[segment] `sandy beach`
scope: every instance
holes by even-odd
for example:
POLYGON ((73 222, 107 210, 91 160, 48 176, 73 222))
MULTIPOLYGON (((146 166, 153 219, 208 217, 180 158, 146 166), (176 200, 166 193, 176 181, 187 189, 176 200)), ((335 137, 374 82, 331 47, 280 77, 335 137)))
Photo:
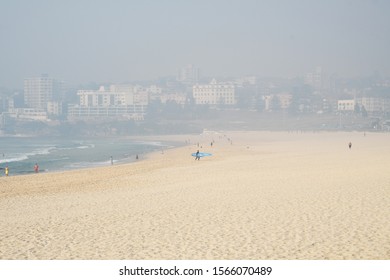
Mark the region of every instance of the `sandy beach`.
POLYGON ((46 173, 0 178, 0 259, 285 259, 390 259, 390 134, 354 132, 324 132, 318 133, 276 132, 206 132, 200 135, 154 137, 153 139, 191 141, 187 146, 152 154, 135 163, 56 173, 46 173), (196 161, 189 155, 198 149, 214 155, 196 161), (352 149, 348 148, 348 142, 352 142, 352 149))

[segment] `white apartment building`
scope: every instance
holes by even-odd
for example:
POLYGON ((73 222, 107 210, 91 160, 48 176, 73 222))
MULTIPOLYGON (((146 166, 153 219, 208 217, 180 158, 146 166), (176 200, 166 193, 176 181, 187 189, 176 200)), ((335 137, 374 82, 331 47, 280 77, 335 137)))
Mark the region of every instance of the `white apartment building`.
MULTIPOLYGON (((50 115, 58 115, 62 114, 62 107, 61 100, 64 96, 64 82, 49 78, 47 74, 45 74, 38 77, 28 78, 24 79, 24 102, 27 108, 34 109, 38 111, 42 110, 50 115)), ((34 112, 30 110, 25 110, 28 111, 34 112)))
POLYGON ((148 100, 145 96, 145 92, 136 92, 135 87, 127 85, 112 85, 108 91, 102 86, 97 91, 93 90, 79 90, 77 94, 81 100, 78 105, 73 104, 68 107, 68 117, 122 117, 139 120, 144 118, 145 113, 148 100))
POLYGON ((62 115, 63 112, 62 107, 62 103, 60 102, 54 101, 50 101, 48 102, 47 103, 47 110, 46 110, 49 115, 55 115, 57 116, 62 115))
POLYGON ((54 80, 46 75, 42 75, 41 77, 27 78, 24 81, 24 99, 25 105, 31 108, 42 109, 46 110, 47 106, 47 102, 52 101, 53 95, 53 84, 54 80))
POLYGON ((264 110, 267 111, 272 111, 276 109, 285 109, 289 108, 290 104, 291 104, 292 96, 291 94, 286 92, 287 93, 282 93, 269 95, 265 95, 262 97, 264 102, 264 110), (277 105, 278 103, 278 108, 273 108, 273 105, 274 101, 277 105))
POLYGON ((358 104, 360 108, 364 106, 365 111, 369 114, 372 115, 379 115, 383 113, 384 112, 389 112, 390 110, 390 99, 381 98, 375 97, 362 97, 358 98, 349 100, 338 100, 338 111, 342 111, 346 112, 347 111, 351 112, 355 110, 355 104, 358 104))
POLYGON ((337 106, 338 110, 338 111, 343 112, 353 112, 355 109, 355 100, 351 99, 349 100, 338 100, 337 106))
POLYGON ((367 112, 367 113, 372 114, 381 113, 390 111, 390 99, 387 99, 375 97, 362 97, 356 99, 357 104, 364 107, 367 112))
POLYGON ((213 79, 210 84, 206 84, 202 85, 198 84, 193 86, 193 97, 196 104, 222 105, 232 105, 236 104, 235 93, 235 89, 234 85, 229 84, 217 83, 215 79, 213 79))
POLYGON ((13 109, 9 109, 8 113, 10 117, 18 119, 31 120, 44 121, 48 121, 48 117, 46 111, 42 109, 30 108, 11 108, 13 109))

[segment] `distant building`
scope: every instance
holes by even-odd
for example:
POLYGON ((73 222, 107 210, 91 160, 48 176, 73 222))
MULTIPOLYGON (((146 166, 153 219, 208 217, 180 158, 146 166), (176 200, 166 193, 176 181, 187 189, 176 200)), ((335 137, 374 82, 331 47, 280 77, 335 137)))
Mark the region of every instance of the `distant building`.
POLYGON ((162 94, 163 91, 161 87, 157 87, 156 85, 152 85, 146 89, 147 92, 151 94, 156 94, 154 95, 162 94))
POLYGON ((185 67, 182 68, 178 71, 177 80, 185 84, 189 85, 193 85, 199 82, 199 68, 198 68, 191 64, 190 64, 185 67))
POLYGON ((187 99, 186 95, 178 93, 172 93, 170 94, 165 94, 160 96, 159 99, 160 100, 162 104, 164 104, 170 101, 172 101, 178 104, 182 105, 186 104, 187 99))
POLYGON ((353 112, 355 109, 355 100, 353 99, 349 99, 351 100, 338 100, 337 105, 338 111, 343 112, 353 112))
POLYGON ((112 85, 108 91, 102 86, 97 91, 93 90, 79 90, 77 93, 80 99, 79 104, 70 104, 68 107, 68 115, 70 118, 101 117, 122 117, 131 119, 142 120, 144 116, 148 102, 147 93, 136 88, 134 86, 112 85))
POLYGON ((362 97, 356 99, 357 105, 358 103, 360 107, 364 106, 364 108, 368 114, 373 115, 378 115, 383 113, 384 112, 390 112, 390 99, 386 98, 370 97, 362 97))
POLYGON ((292 96, 290 93, 280 93, 278 94, 266 95, 262 97, 262 98, 264 102, 264 110, 267 111, 272 111, 281 109, 285 109, 289 108, 290 104, 291 104, 292 96))
POLYGON ((10 105, 10 100, 9 98, 4 96, 0 96, 0 113, 5 112, 7 112, 10 105))
POLYGON ((28 120, 47 121, 48 121, 48 117, 47 113, 44 109, 28 108, 11 108, 13 109, 9 109, 8 114, 10 117, 18 119, 28 120))
POLYGON ((27 78, 24 81, 24 100, 26 107, 46 110, 47 102, 52 100, 53 96, 53 79, 48 77, 47 75, 42 75, 41 77, 27 78))
POLYGON ((279 99, 280 107, 282 109, 286 109, 290 106, 292 98, 292 95, 289 93, 280 93, 275 96, 275 97, 279 99))
POLYGON ((319 90, 323 88, 324 81, 324 77, 323 72, 321 67, 316 67, 315 71, 310 73, 307 73, 304 78, 304 83, 313 87, 314 89, 319 90))
POLYGON ((47 75, 43 75, 40 77, 26 78, 24 81, 24 101, 25 105, 29 108, 41 109, 46 110, 47 108, 47 103, 53 101, 60 101, 63 96, 64 88, 64 83, 51 78, 47 75))
POLYGON ((47 110, 48 115, 53 115, 58 116, 63 114, 63 104, 61 102, 55 101, 51 101, 47 102, 47 110))
POLYGON ((24 106, 19 106, 25 113, 11 114, 14 116, 18 115, 18 118, 29 118, 39 120, 46 120, 48 115, 55 115, 57 116, 63 114, 61 101, 64 96, 64 82, 56 80, 52 78, 45 74, 39 77, 27 78, 24 81, 24 106), (43 111, 46 114, 42 114, 43 111))
POLYGON ((272 95, 265 95, 261 98, 263 98, 264 104, 264 110, 266 111, 270 111, 271 109, 271 101, 274 96, 272 95))
POLYGON ((3 129, 6 127, 6 115, 5 113, 1 113, 0 116, 0 136, 3 133, 2 130, 3 129))
POLYGON ((165 104, 170 101, 173 101, 177 103, 182 105, 186 103, 186 94, 176 89, 171 89, 158 87, 154 85, 151 86, 145 89, 148 94, 149 100, 154 101, 158 100, 159 101, 163 104, 165 104))
POLYGON ((232 105, 236 104, 235 93, 235 86, 230 84, 218 83, 213 79, 210 84, 206 84, 200 85, 198 84, 193 86, 193 97, 195 101, 195 104, 224 105, 232 105))

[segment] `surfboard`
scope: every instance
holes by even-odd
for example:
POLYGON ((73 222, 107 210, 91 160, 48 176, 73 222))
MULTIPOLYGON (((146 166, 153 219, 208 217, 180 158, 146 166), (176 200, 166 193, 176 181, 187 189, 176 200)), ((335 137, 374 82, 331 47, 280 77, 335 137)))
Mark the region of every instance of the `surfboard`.
MULTIPOLYGON (((198 156, 201 157, 208 156, 212 156, 212 154, 211 153, 207 153, 199 152, 198 156)), ((196 153, 194 153, 190 154, 194 157, 196 157, 196 153)))

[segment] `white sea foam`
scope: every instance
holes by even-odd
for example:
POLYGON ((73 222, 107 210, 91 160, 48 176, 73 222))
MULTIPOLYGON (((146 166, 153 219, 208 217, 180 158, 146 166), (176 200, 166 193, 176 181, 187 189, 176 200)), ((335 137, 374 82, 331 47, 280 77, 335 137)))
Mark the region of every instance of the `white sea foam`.
POLYGON ((51 151, 57 148, 53 147, 52 145, 51 147, 47 147, 34 150, 32 152, 22 153, 18 153, 7 155, 1 159, 0 158, 0 163, 4 163, 17 162, 23 161, 28 159, 31 157, 38 155, 43 155, 50 154, 51 151))
MULTIPOLYGON (((79 169, 84 168, 95 167, 106 166, 111 165, 111 160, 107 160, 109 161, 91 162, 78 162, 72 163, 66 166, 65 168, 68 169, 79 169)), ((117 160, 113 160, 114 163, 118 162, 117 160)))
POLYGON ((59 150, 67 150, 80 149, 84 149, 95 148, 95 144, 90 144, 76 143, 80 145, 81 146, 68 147, 64 147, 56 148, 59 150))
POLYGON ((165 147, 166 145, 160 142, 150 141, 136 141, 135 144, 142 145, 148 145, 152 146, 165 147))
POLYGON ((77 149, 86 149, 93 148, 96 146, 93 144, 90 144, 86 145, 78 146, 77 149))
POLYGON ((9 158, 0 159, 0 164, 2 163, 6 163, 13 162, 22 161, 28 159, 28 156, 26 155, 20 155, 22 156, 17 156, 9 158))
POLYGON ((56 147, 52 146, 48 147, 47 147, 34 150, 32 152, 28 153, 25 154, 28 156, 43 155, 50 154, 51 151, 56 149, 56 147))

